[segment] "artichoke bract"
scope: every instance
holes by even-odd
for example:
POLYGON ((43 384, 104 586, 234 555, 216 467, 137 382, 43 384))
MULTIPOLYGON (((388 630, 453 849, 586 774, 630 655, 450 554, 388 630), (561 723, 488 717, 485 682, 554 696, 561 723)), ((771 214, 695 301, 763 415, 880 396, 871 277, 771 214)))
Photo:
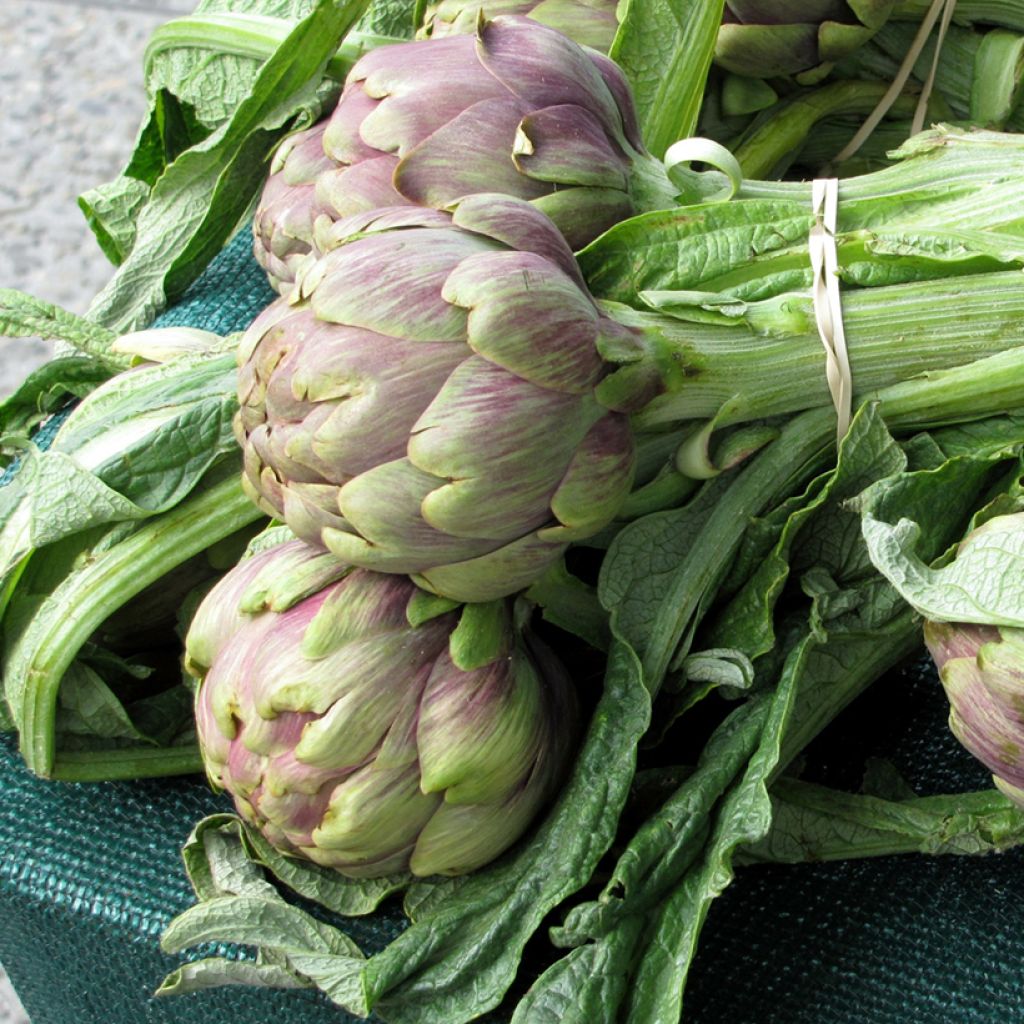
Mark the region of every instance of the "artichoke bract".
POLYGON ((197 611, 187 638, 186 667, 201 680, 196 699, 197 729, 209 778, 232 795, 239 813, 279 849, 355 877, 376 877, 407 871, 420 875, 468 873, 496 857, 517 839, 560 784, 573 749, 578 715, 573 689, 559 661, 520 622, 508 601, 458 610, 423 593, 406 578, 344 568, 335 558, 292 540, 245 560, 218 583, 197 611))
POLYGON ((316 184, 320 174, 332 170, 336 165, 324 152, 322 143, 327 122, 320 122, 312 127, 287 137, 275 153, 269 177, 261 195, 253 223, 255 257, 266 272, 273 286, 279 290, 289 287, 294 280, 296 268, 309 252, 314 222, 324 211, 317 201, 316 184))
POLYGON ((950 704, 950 728, 959 741, 992 772, 995 786, 1024 808, 1024 629, 961 623, 956 624, 928 622, 925 627, 925 641, 937 667, 950 704))
POLYGON ((467 34, 475 31, 480 15, 491 18, 501 15, 522 15, 555 29, 579 44, 607 53, 617 30, 616 0, 442 0, 426 8, 421 36, 435 38, 455 34, 467 34))
POLYGON ((719 65, 739 75, 756 78, 796 75, 803 81, 810 82, 824 76, 834 63, 851 53, 870 39, 887 22, 896 0, 726 0, 722 25, 716 42, 715 59, 719 65))
POLYGON ((634 442, 627 412, 601 403, 596 389, 611 367, 601 353, 639 354, 641 341, 601 312, 585 288, 572 254, 553 225, 530 203, 486 193, 464 201, 452 213, 401 207, 336 222, 319 241, 326 254, 306 268, 292 300, 278 299, 254 322, 239 345, 239 411, 234 424, 244 455, 243 486, 262 509, 286 522, 299 537, 329 549, 349 565, 411 575, 428 590, 459 601, 488 601, 527 587, 560 556, 569 542, 592 535, 609 523, 629 493, 634 471, 634 442))
POLYGON ((320 215, 335 220, 373 209, 406 204, 445 209, 468 195, 495 191, 532 202, 552 219, 575 249, 638 210, 672 205, 675 193, 661 164, 644 151, 627 82, 614 64, 600 54, 583 49, 558 31, 525 17, 502 17, 478 23, 476 35, 457 35, 381 47, 364 55, 351 70, 338 105, 322 127, 322 149, 329 165, 325 170, 304 148, 314 137, 308 133, 289 150, 261 205, 254 241, 258 257, 282 292, 293 276, 277 252, 309 251, 314 242, 306 191, 296 197, 298 214, 280 193, 291 163, 301 150, 302 160, 293 175, 301 191, 315 175, 314 199, 320 215))

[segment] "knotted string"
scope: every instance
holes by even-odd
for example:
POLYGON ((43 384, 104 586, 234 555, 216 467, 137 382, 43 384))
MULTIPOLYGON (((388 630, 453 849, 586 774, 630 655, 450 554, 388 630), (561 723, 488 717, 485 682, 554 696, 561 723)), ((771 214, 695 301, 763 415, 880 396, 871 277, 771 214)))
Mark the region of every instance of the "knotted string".
POLYGON ((837 415, 837 440, 841 441, 847 432, 851 421, 852 397, 852 377, 844 328, 838 271, 838 257, 835 237, 838 208, 838 179, 816 179, 812 184, 812 202, 815 221, 809 236, 809 251, 813 277, 812 284, 813 305, 819 334, 826 352, 826 378, 837 415))

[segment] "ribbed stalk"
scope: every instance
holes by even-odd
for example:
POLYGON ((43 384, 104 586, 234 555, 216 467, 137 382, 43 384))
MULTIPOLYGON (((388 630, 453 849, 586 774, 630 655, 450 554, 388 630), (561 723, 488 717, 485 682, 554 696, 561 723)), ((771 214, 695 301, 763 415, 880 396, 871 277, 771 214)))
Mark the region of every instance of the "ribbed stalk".
MULTIPOLYGON (((825 361, 810 297, 789 294, 749 305, 734 323, 697 323, 608 303, 606 308, 616 320, 644 333, 651 343, 651 359, 659 365, 668 392, 652 401, 635 419, 640 428, 685 420, 718 418, 719 426, 831 405, 824 370, 825 361)), ((1013 360, 1024 358, 1024 303, 1024 275, 1011 271, 884 287, 852 289, 843 295, 843 312, 853 378, 855 403, 874 398, 883 389, 924 374, 956 367, 1013 349, 1013 360)), ((1002 381, 991 377, 989 387, 1000 388, 1002 381)))
POLYGON ((51 592, 11 651, 6 664, 5 683, 8 700, 20 731, 22 753, 29 768, 41 776, 73 780, 169 774, 198 767, 194 754, 177 747, 80 753, 65 757, 56 751, 55 721, 59 690, 64 674, 85 642, 108 616, 187 559, 263 516, 244 495, 235 472, 228 477, 189 497, 175 508, 145 523, 128 537, 104 550, 83 553, 83 563, 51 592))

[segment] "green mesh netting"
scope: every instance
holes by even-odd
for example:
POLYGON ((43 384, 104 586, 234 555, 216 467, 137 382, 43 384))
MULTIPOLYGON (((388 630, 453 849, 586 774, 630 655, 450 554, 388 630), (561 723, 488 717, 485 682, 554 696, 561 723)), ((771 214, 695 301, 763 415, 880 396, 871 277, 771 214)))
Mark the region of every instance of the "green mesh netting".
MULTIPOLYGON (((687 993, 685 1020, 691 1024, 1009 1024, 1024 1020, 1024 851, 976 859, 905 857, 858 863, 746 869, 711 910, 687 993)), ((230 805, 197 778, 74 786, 37 780, 23 768, 12 736, 0 737, 0 957, 34 1024, 341 1024, 352 1019, 314 993, 223 989, 158 1001, 149 995, 178 960, 159 953, 158 935, 169 919, 193 903, 178 851, 196 820, 230 805)), ((921 794, 987 786, 987 775, 953 740, 945 726, 946 704, 934 673, 924 659, 876 684, 809 750, 808 773, 818 781, 856 789, 867 756, 887 756, 921 794)), ((242 329, 272 297, 241 236, 231 245, 161 324, 183 323, 224 332, 242 329)), ((381 946, 402 926, 393 911, 347 922, 349 933, 368 953, 381 946)))

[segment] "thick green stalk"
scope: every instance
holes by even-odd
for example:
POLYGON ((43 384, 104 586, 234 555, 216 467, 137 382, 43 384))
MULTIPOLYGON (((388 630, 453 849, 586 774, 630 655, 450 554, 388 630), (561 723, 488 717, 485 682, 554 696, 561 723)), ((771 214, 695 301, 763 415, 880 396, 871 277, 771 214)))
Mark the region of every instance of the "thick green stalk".
MULTIPOLYGON (((651 360, 657 364, 667 390, 635 417, 640 428, 684 420, 715 418, 718 426, 830 405, 823 352, 810 297, 789 294, 759 303, 737 304, 735 323, 696 323, 610 304, 606 307, 616 320, 644 333, 651 343, 651 360)), ((875 398, 883 388, 1016 349, 1024 337, 1024 277, 1018 272, 998 272, 886 287, 853 289, 844 294, 843 308, 856 402, 875 398)), ((1024 348, 1010 363, 1024 359, 1024 348)), ((614 375, 608 383, 609 392, 617 382, 614 375)), ((993 377, 991 387, 1001 387, 1001 381, 993 377)))
MULTIPOLYGON (((835 411, 822 408, 806 412, 787 423, 777 438, 742 471, 716 501, 715 513, 691 540, 686 558, 676 575, 672 593, 661 601, 651 624, 642 660, 645 683, 652 694, 657 692, 687 630, 740 543, 747 523, 793 490, 794 484, 825 464, 834 444, 835 411)), ((874 395, 889 428, 899 431, 910 431, 1021 410, 1024 401, 1024 348, 1018 348, 968 364, 899 383, 874 395)), ((877 664, 873 657, 842 701, 827 697, 820 714, 808 715, 802 728, 789 737, 781 763, 786 763, 886 665, 912 650, 910 624, 900 621, 893 629, 890 645, 879 643, 877 664)))
MULTIPOLYGON (((144 56, 144 76, 149 79, 154 61, 164 52, 180 49, 202 49, 221 54, 264 60, 273 53, 294 27, 293 23, 284 19, 241 13, 219 14, 208 13, 192 15, 169 21, 157 28, 149 39, 144 56)), ((354 63, 368 50, 387 44, 404 42, 408 40, 351 31, 340 45, 336 54, 326 65, 326 77, 342 82, 354 63)))
POLYGON ((125 539, 104 550, 95 551, 49 595, 9 653, 5 667, 7 697, 20 732, 22 753, 30 770, 46 777, 81 779, 98 777, 101 762, 112 769, 117 762, 125 778, 145 765, 148 774, 168 774, 184 764, 189 771, 194 764, 179 747, 157 751, 124 751, 74 755, 65 762, 56 749, 55 718, 61 680, 82 646, 106 618, 132 598, 188 558, 256 520, 262 515, 242 492, 235 472, 229 477, 193 495, 168 512, 150 520, 125 539))

